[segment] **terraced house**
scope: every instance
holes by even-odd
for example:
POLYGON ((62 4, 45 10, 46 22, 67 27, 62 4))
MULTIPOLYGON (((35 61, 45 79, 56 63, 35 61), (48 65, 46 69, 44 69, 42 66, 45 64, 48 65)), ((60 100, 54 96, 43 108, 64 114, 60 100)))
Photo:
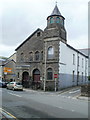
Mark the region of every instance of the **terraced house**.
POLYGON ((16 48, 17 56, 16 64, 17 76, 17 80, 22 82, 23 86, 26 87, 30 87, 34 89, 36 88, 36 89, 40 88, 46 90, 60 90, 60 89, 72 86, 83 84, 86 82, 87 82, 88 70, 88 57, 82 53, 71 46, 67 44, 67 33, 65 27, 65 19, 61 14, 56 4, 55 7, 51 15, 47 17, 47 25, 45 29, 43 30, 39 29, 39 28, 26 39, 21 45, 16 48))

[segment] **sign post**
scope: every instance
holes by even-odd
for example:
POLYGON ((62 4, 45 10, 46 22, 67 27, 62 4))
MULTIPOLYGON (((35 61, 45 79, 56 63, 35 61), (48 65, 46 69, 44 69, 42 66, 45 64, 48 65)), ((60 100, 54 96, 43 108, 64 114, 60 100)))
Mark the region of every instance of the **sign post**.
POLYGON ((55 93, 56 91, 56 83, 58 76, 58 74, 54 74, 55 84, 55 93))

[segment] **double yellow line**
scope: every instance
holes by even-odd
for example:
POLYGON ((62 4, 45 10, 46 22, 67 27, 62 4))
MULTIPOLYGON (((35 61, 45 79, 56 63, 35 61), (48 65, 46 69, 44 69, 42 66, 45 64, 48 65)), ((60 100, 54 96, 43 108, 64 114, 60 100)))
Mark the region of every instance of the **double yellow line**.
MULTIPOLYGON (((9 116, 15 119, 16 120, 20 120, 18 119, 13 115, 5 110, 1 108, 0 107, 0 111, 2 114, 5 113, 9 116)), ((6 116, 5 115, 5 117, 6 117, 6 116)))

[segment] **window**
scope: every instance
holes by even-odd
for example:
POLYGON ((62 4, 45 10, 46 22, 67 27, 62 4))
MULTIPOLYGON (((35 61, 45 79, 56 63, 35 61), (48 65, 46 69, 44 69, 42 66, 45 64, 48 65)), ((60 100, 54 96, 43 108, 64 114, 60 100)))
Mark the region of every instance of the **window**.
POLYGON ((40 58, 39 53, 38 51, 36 52, 35 53, 35 60, 39 60, 39 56, 40 58))
POLYGON ((19 77, 19 71, 18 73, 18 79, 19 77))
POLYGON ((47 80, 52 80, 53 78, 53 73, 52 68, 48 68, 47 71, 47 80))
POLYGON ((56 23, 60 23, 60 18, 58 16, 56 19, 56 23))
POLYGON ((49 59, 53 59, 54 57, 54 48, 52 46, 48 48, 48 54, 47 58, 49 59))
POLYGON ((78 67, 79 65, 79 55, 78 57, 78 67))
POLYGON ((82 73, 82 83, 83 81, 83 71, 82 73))
POLYGON ((87 59, 86 61, 86 70, 87 68, 87 59))
POLYGON ((73 65, 75 65, 75 54, 73 54, 73 65))
POLYGON ((64 25, 64 21, 62 20, 61 19, 61 24, 64 25))
POLYGON ((25 54, 21 53, 21 61, 25 60, 24 59, 24 55, 25 54))
POLYGON ((29 60, 32 61, 33 61, 33 52, 30 52, 29 55, 29 60))
POLYGON ((84 60, 82 57, 82 67, 83 69, 83 64, 84 60))
POLYGON ((40 32, 38 32, 37 35, 38 38, 40 36, 40 32))
POLYGON ((54 18, 52 16, 50 19, 50 23, 54 23, 54 18))
POLYGON ((77 86, 79 82, 79 70, 77 73, 77 86))
POLYGON ((43 50, 41 53, 41 60, 43 60, 43 50))

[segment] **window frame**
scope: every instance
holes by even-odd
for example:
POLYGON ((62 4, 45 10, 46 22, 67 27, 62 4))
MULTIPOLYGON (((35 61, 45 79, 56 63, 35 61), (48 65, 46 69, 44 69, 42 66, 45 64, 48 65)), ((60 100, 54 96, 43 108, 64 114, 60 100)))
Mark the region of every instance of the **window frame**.
POLYGON ((33 61, 33 52, 31 52, 33 51, 29 52, 29 61, 33 61), (31 60, 31 58, 32 58, 32 59, 31 60))
POLYGON ((75 54, 73 54, 73 65, 75 65, 75 54))
POLYGON ((37 51, 35 53, 35 61, 39 61, 40 59, 40 53, 41 52, 37 51))
POLYGON ((48 68, 47 71, 47 80, 53 80, 53 69, 52 68, 48 68), (51 76, 50 77, 50 75, 51 75, 51 76))
POLYGON ((21 55, 21 59, 19 60, 24 61, 24 53, 23 52, 19 55, 21 55))
POLYGON ((54 59, 54 47, 53 46, 49 46, 47 50, 47 59, 50 60, 50 59, 54 59), (50 50, 51 49, 53 50, 50 50), (50 53, 51 52, 53 53, 50 53))

